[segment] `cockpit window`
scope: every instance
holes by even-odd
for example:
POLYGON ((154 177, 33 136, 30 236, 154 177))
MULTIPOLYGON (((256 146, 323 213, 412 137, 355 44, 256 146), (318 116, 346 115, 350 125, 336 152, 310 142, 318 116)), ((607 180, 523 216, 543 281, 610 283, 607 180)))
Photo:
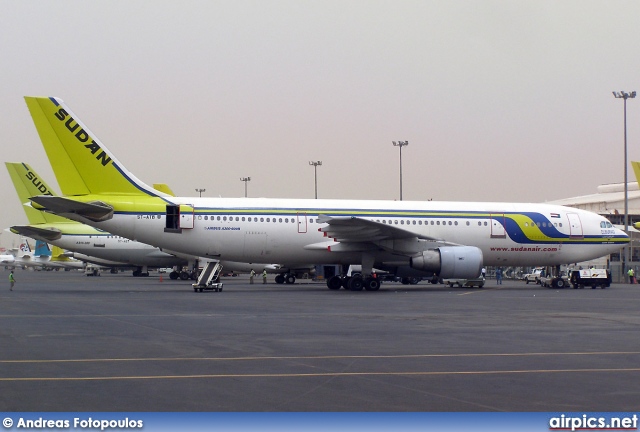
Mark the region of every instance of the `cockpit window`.
POLYGON ((606 221, 603 221, 600 223, 600 227, 603 228, 613 228, 612 224, 610 222, 606 221))

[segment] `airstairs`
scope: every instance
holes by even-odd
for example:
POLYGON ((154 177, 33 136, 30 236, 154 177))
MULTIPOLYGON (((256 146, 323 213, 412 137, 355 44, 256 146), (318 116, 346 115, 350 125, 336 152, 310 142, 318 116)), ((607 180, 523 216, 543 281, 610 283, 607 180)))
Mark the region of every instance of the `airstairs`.
POLYGON ((206 290, 210 290, 218 292, 223 290, 223 283, 219 282, 219 277, 222 270, 222 266, 219 262, 213 261, 208 261, 200 274, 196 283, 192 285, 195 292, 202 292, 206 290))

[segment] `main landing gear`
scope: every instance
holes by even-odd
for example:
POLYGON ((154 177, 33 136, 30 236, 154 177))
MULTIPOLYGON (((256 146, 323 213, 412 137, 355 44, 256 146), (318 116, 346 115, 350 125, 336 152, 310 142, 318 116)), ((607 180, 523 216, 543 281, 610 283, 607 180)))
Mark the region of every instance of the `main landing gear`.
POLYGON ((275 282, 278 284, 282 284, 286 283, 287 284, 291 284, 295 283, 296 279, 295 275, 293 274, 287 273, 283 273, 278 275, 275 277, 275 282))
POLYGON ((351 276, 333 276, 327 280, 327 285, 330 290, 338 290, 343 287, 345 290, 356 291, 366 290, 369 291, 377 291, 380 287, 380 280, 375 277, 363 277, 359 274, 351 276))
POLYGON ((173 280, 181 279, 182 280, 197 280, 197 274, 194 272, 182 271, 178 272, 174 270, 169 275, 170 279, 173 280))

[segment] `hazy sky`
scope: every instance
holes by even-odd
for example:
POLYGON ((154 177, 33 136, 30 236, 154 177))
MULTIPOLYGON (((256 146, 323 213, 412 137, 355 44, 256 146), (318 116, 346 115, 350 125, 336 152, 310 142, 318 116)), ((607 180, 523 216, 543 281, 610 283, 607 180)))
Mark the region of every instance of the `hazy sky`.
MULTIPOLYGON (((57 186, 22 96, 60 96, 127 168, 146 183, 167 182, 178 195, 197 195, 195 188, 205 188, 204 196, 244 196, 242 177, 250 176, 249 196, 308 198, 314 197, 314 170, 309 161, 322 160, 318 173, 319 198, 392 199, 399 198, 399 152, 391 141, 410 141, 403 151, 404 200, 458 200, 538 202, 594 193, 597 185, 623 181, 623 101, 613 98, 612 90, 640 90, 640 1, 451 1, 324 1, 4 1, 0 1, 0 132, 3 162, 26 162, 57 186)), ((1 228, 27 222, 5 168, 0 170, 1 228)), ((640 160, 640 98, 628 102, 628 159, 640 160)), ((11 235, 2 234, 3 245, 11 235)))

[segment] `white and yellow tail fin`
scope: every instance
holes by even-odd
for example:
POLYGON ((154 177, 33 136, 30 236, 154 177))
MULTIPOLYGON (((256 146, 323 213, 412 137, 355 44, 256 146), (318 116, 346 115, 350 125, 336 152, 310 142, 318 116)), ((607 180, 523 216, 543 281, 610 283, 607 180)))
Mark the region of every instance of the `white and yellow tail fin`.
MULTIPOLYGON (((55 196, 56 195, 47 183, 26 163, 13 163, 5 162, 6 166, 15 188, 19 199, 22 204, 28 203, 30 197, 41 195, 55 196)), ((30 206, 22 206, 27 216, 29 223, 33 225, 48 223, 69 222, 69 220, 53 214, 40 211, 30 206)))
POLYGON ((632 161, 631 164, 633 168, 636 179, 639 185, 640 185, 640 162, 636 161, 632 161))
POLYGON ((94 194, 145 196, 166 196, 163 192, 158 191, 141 181, 128 171, 60 99, 52 97, 24 97, 55 174, 63 196, 89 195, 94 194))

